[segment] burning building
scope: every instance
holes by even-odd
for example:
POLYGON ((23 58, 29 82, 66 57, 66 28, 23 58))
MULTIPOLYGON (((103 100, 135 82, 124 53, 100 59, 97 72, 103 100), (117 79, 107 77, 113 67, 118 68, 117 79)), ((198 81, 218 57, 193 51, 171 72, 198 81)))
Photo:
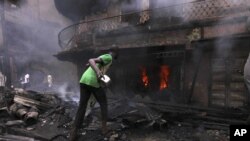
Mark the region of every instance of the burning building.
MULTIPOLYGON (((136 141, 145 138, 155 140, 203 140, 228 140, 229 124, 245 124, 249 114, 249 93, 246 88, 243 77, 244 65, 250 50, 249 30, 250 26, 250 0, 122 0, 53 0, 6 0, 0 2, 0 14, 1 18, 0 41, 0 83, 9 87, 17 82, 22 75, 29 74, 30 81, 33 85, 43 83, 50 88, 65 80, 71 82, 68 76, 76 78, 74 83, 77 83, 89 58, 97 56, 113 46, 119 46, 119 60, 112 62, 113 67, 108 74, 113 82, 108 90, 109 125, 113 132, 108 138, 113 141, 127 141, 131 139, 136 141), (58 45, 57 39, 61 48, 57 49, 53 47, 58 45), (64 63, 58 63, 53 56, 64 63), (65 65, 65 61, 75 65, 65 65)), ((13 138, 23 139, 18 136, 9 136, 17 133, 40 140, 67 140, 68 131, 75 114, 77 97, 73 97, 73 93, 67 94, 63 83, 57 94, 29 91, 9 91, 0 86, 0 110, 1 114, 0 123, 4 123, 5 127, 0 126, 1 133, 5 132, 5 135, 0 134, 0 139, 13 138), (10 110, 13 106, 12 115, 20 115, 19 111, 25 111, 25 115, 18 116, 24 121, 29 112, 36 113, 33 119, 37 122, 34 126, 24 125, 23 121, 12 121, 5 124, 7 114, 2 111, 10 110), (12 102, 10 106, 6 106, 6 97, 12 102), (7 127, 17 124, 20 128, 7 127)), ((87 119, 82 126, 80 137, 87 141, 104 140, 99 131, 99 107, 94 103, 87 113, 87 119)), ((36 91, 41 89, 34 87, 36 91)))
POLYGON ((114 45, 119 46, 121 54, 119 60, 111 73, 112 79, 115 83, 114 88, 115 90, 123 93, 124 95, 133 97, 137 95, 147 96, 154 101, 171 101, 185 104, 191 103, 208 107, 239 107, 248 105, 249 101, 243 78, 243 72, 244 64, 250 51, 248 38, 249 28, 249 2, 246 0, 234 1, 236 0, 225 0, 183 1, 179 2, 171 1, 160 1, 143 0, 141 1, 110 1, 105 11, 94 13, 86 16, 80 22, 65 28, 59 34, 59 43, 63 50, 56 55, 61 60, 73 62, 77 65, 79 76, 83 70, 82 65, 86 59, 94 54, 96 50, 104 50, 114 45))

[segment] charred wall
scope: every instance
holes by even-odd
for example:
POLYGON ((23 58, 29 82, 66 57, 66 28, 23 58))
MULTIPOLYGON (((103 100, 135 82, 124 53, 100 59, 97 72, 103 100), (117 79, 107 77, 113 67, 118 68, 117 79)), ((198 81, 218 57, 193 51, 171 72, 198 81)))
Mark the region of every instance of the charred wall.
POLYGON ((244 65, 247 59, 248 55, 250 51, 249 45, 249 39, 245 38, 238 39, 236 38, 220 38, 213 40, 208 40, 203 42, 199 42, 196 46, 196 51, 189 52, 187 56, 185 84, 189 94, 187 100, 190 102, 205 106, 234 107, 238 107, 248 105, 249 101, 249 95, 245 86, 243 75, 244 65))
MULTIPOLYGON (((184 77, 185 53, 185 45, 179 45, 177 46, 169 46, 147 47, 120 49, 119 54, 118 60, 114 60, 112 64, 111 68, 108 74, 112 79, 111 92, 115 98, 117 96, 121 97, 134 98, 140 97, 152 100, 158 101, 162 100, 176 102, 180 102, 184 103, 184 96, 182 95, 184 92, 184 85, 183 81, 184 77)), ((86 68, 85 65, 90 57, 96 57, 105 52, 94 52, 90 53, 82 52, 82 55, 78 54, 77 60, 73 60, 76 62, 78 69, 78 73, 79 79, 86 68)))
POLYGON ((114 91, 121 92, 121 95, 126 96, 133 98, 137 96, 146 97, 151 99, 158 100, 162 98, 166 100, 171 100, 175 99, 174 92, 177 95, 182 92, 182 84, 181 80, 183 79, 183 63, 185 59, 185 55, 184 46, 175 46, 175 48, 171 47, 163 46, 161 47, 126 49, 118 61, 114 65, 112 70, 111 68, 110 74, 115 82, 113 83, 117 85, 113 87, 114 91))
MULTIPOLYGON (((250 51, 248 38, 219 38, 208 40, 200 41, 193 43, 194 48, 191 50, 186 50, 185 45, 153 47, 120 49, 120 55, 119 59, 114 61, 108 74, 112 78, 111 93, 113 93, 112 97, 125 97, 133 99, 156 101, 162 101, 183 104, 192 104, 208 107, 239 107, 249 105, 248 94, 244 82, 243 75, 244 65, 250 51), (168 88, 160 89, 160 68, 165 65, 169 67, 168 88), (177 56, 168 56, 165 54, 171 52, 183 52, 177 56), (145 73, 148 78, 144 81, 143 77, 145 73)), ((79 53, 78 60, 76 60, 78 68, 78 76, 80 77, 85 69, 84 65, 90 57, 96 57, 105 52, 99 52, 87 53, 88 55, 82 55, 87 54, 83 52, 81 56, 79 53)))
MULTIPOLYGON (((90 16, 86 16, 85 20, 90 22, 83 22, 67 27, 59 34, 59 42, 64 51, 58 54, 58 58, 62 58, 72 60, 78 65, 78 74, 80 78, 83 69, 83 61, 92 56, 96 57, 98 54, 88 54, 83 50, 94 49, 105 49, 115 44, 122 48, 121 59, 114 63, 111 70, 111 74, 114 86, 115 92, 127 96, 134 97, 138 95, 143 99, 145 97, 154 100, 163 100, 162 95, 158 97, 154 95, 150 97, 153 93, 158 93, 155 91, 150 93, 149 91, 155 88, 150 89, 136 85, 141 85, 147 86, 152 82, 157 87, 159 80, 148 80, 151 76, 147 76, 148 78, 142 79, 141 77, 148 73, 157 74, 157 79, 159 67, 165 63, 175 64, 177 68, 181 66, 181 61, 184 61, 183 68, 181 67, 178 80, 180 84, 179 91, 174 92, 174 102, 194 104, 204 106, 219 106, 223 107, 232 106, 243 106, 246 102, 244 82, 240 73, 243 69, 246 52, 242 51, 247 49, 248 45, 246 37, 241 38, 237 35, 243 36, 249 34, 247 30, 247 19, 250 11, 243 8, 247 7, 244 0, 240 2, 223 0, 221 1, 203 1, 174 6, 159 10, 155 9, 151 11, 150 17, 147 22, 138 23, 142 16, 148 12, 142 12, 134 13, 136 18, 132 20, 132 24, 125 20, 126 15, 120 15, 114 11, 116 17, 104 18, 109 16, 109 12, 90 16), (179 51, 178 46, 184 46, 184 58, 178 58, 164 57, 160 59, 152 59, 152 53, 147 50, 157 49, 156 54, 164 54, 163 52, 179 51), (65 34, 73 29, 78 29, 70 37, 65 34), (186 7, 186 10, 175 10, 181 8, 186 7), (235 85, 239 90, 232 90, 235 85), (80 59, 81 54, 86 59, 80 59), (243 7, 242 10, 234 10, 243 7), (165 50, 158 48, 162 46, 165 50), (171 46, 171 51, 167 49, 171 46), (225 74, 223 77, 219 74, 225 74), (236 80, 237 84, 232 82, 236 80), (142 84, 137 83, 144 81, 142 84), (239 69, 231 69, 235 67, 239 69), (213 81, 219 78, 216 82, 213 81), (63 37, 61 41, 60 37, 63 37)), ((166 65, 170 68, 170 72, 178 72, 178 68, 171 71, 172 67, 166 65)), ((167 101, 172 98, 166 98, 167 101)))

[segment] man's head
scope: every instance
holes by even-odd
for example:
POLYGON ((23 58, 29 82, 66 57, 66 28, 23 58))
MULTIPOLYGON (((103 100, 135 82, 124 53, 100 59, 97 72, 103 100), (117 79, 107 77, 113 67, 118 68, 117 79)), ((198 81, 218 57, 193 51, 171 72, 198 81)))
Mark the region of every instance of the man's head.
POLYGON ((117 59, 119 55, 119 47, 115 46, 116 47, 111 47, 108 51, 112 56, 114 59, 117 59))

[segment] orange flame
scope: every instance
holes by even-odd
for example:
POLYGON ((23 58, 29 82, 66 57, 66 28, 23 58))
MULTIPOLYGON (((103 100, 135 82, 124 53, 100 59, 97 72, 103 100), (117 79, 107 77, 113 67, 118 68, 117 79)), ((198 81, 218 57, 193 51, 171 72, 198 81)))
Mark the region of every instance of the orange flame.
POLYGON ((142 81, 145 87, 148 87, 149 83, 149 80, 147 75, 146 68, 142 68, 142 81))
POLYGON ((168 82, 170 72, 170 68, 166 65, 162 65, 160 68, 160 90, 164 90, 162 89, 168 88, 169 85, 168 82))

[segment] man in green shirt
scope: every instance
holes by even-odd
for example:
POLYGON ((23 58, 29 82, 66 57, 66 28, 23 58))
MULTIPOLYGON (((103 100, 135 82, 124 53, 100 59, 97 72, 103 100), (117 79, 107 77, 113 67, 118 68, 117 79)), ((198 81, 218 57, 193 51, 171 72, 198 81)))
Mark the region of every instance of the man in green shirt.
POLYGON ((111 64, 112 64, 112 60, 117 58, 118 54, 118 48, 112 48, 111 50, 110 48, 108 54, 106 54, 102 55, 97 58, 93 58, 89 59, 88 63, 89 67, 87 69, 83 74, 80 80, 80 98, 78 110, 75 119, 72 130, 71 129, 70 136, 70 141, 75 141, 77 136, 77 132, 80 127, 81 126, 84 119, 85 114, 88 101, 92 93, 100 105, 102 117, 102 132, 103 134, 107 133, 107 124, 106 126, 107 118, 107 100, 106 95, 104 89, 100 85, 100 80, 106 72, 111 64))

